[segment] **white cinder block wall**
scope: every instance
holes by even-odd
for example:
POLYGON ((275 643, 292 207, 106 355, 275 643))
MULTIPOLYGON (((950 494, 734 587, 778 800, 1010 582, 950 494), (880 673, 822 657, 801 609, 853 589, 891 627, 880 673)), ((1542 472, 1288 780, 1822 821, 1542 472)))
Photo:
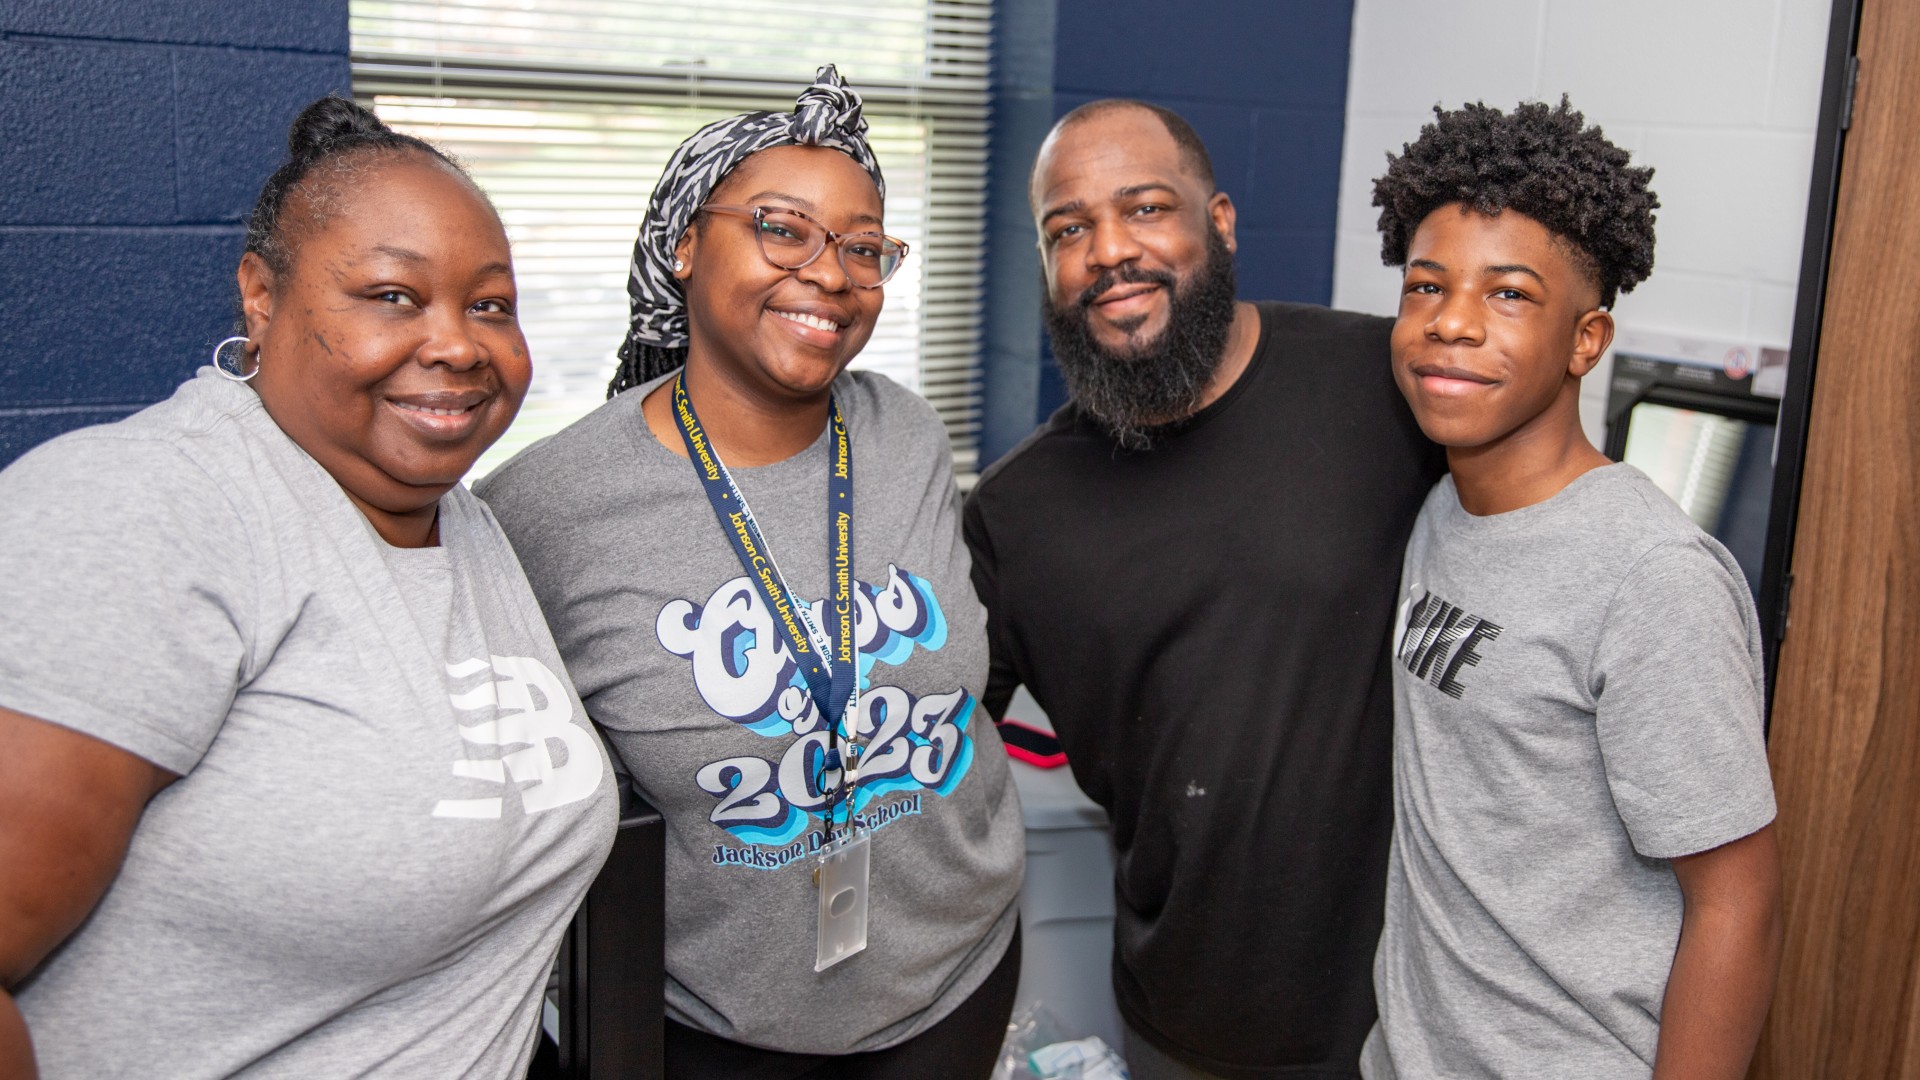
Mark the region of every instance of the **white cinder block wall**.
MULTIPOLYGON (((1562 92, 1640 164, 1654 166, 1653 188, 1659 197, 1655 272, 1614 309, 1620 327, 1785 346, 1790 338, 1831 0, 1459 0, 1439 5, 1408 0, 1355 0, 1333 306, 1390 315, 1397 309, 1399 274, 1381 263, 1370 185, 1385 168, 1385 154, 1416 138, 1436 103, 1449 107, 1476 100, 1505 109, 1522 100, 1557 101, 1562 92)), ((1583 420, 1598 444, 1608 374, 1605 367, 1584 381, 1583 420)))

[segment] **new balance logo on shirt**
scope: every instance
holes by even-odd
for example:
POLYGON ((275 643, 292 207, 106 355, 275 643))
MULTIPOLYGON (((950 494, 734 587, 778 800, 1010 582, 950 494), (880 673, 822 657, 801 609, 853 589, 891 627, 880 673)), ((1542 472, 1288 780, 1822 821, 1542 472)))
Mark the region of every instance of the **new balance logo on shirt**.
POLYGON ((1401 605, 1396 657, 1408 672, 1456 700, 1462 698, 1466 688, 1460 681, 1465 669, 1476 666, 1483 660, 1478 649, 1500 637, 1502 627, 1467 611, 1414 583, 1408 586, 1401 605))
MULTIPOLYGON (((597 791, 603 772, 602 758, 591 731, 574 720, 571 696, 562 680, 536 658, 493 656, 490 661, 474 658, 446 667, 455 685, 471 682, 471 688, 450 694, 452 706, 463 712, 482 714, 461 725, 462 740, 476 747, 496 747, 505 752, 494 758, 463 758, 452 762, 453 776, 507 785, 516 791, 525 814, 533 814, 583 800, 597 791), (560 762, 554 759, 550 741, 557 741, 564 749, 560 762)), ((499 819, 503 810, 503 796, 439 800, 431 813, 438 818, 499 819)))

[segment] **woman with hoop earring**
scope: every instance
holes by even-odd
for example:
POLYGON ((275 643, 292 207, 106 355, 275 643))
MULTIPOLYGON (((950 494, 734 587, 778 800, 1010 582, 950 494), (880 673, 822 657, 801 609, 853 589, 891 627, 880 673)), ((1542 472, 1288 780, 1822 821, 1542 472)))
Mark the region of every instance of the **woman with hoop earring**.
POLYGON ((288 162, 269 180, 253 213, 238 276, 246 330, 170 398, 123 421, 61 436, 0 471, 0 950, 0 1075, 55 1078, 285 1076, 523 1077, 532 1053, 547 976, 566 925, 610 848, 618 810, 609 761, 580 706, 511 550, 486 508, 457 482, 514 417, 530 378, 507 239, 490 203, 456 164, 347 100, 321 98, 294 121, 288 162))

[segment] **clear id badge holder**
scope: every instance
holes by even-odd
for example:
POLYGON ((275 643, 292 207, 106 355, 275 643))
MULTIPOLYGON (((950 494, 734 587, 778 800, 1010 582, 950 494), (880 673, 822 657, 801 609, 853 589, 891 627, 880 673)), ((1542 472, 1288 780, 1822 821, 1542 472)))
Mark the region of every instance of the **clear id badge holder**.
POLYGON ((863 829, 852 831, 824 846, 816 857, 819 898, 817 947, 815 971, 822 971, 864 950, 867 944, 867 934, 870 832, 863 829))

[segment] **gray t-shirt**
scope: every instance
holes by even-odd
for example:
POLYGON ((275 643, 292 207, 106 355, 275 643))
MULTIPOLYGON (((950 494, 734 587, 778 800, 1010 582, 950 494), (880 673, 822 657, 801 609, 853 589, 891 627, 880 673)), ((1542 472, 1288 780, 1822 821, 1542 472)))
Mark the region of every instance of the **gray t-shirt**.
MULTIPOLYGON (((928 1028, 979 986, 1003 955, 1013 929, 1025 842, 1016 792, 994 724, 976 704, 987 670, 984 613, 971 587, 944 429, 927 403, 882 376, 851 372, 834 386, 852 441, 855 493, 856 628, 863 690, 856 724, 865 745, 857 812, 873 827, 868 950, 815 974, 817 895, 809 854, 820 835, 821 815, 804 763, 825 740, 786 641, 729 545, 689 461, 659 444, 639 408, 654 383, 627 391, 558 435, 527 450, 478 485, 518 550, 589 712, 667 825, 666 1002, 674 1019, 732 1040, 793 1052, 842 1053, 889 1047, 928 1028)), ((826 432, 812 447, 780 463, 733 471, 791 588, 817 605, 828 594, 826 432)))
POLYGON ((566 923, 610 848, 618 811, 609 760, 584 715, 510 548, 482 502, 457 487, 439 502, 439 549, 388 550, 333 479, 275 426, 251 389, 222 380, 207 369, 164 402, 121 422, 72 433, 33 450, 0 474, 0 705, 94 736, 182 775, 145 809, 117 878, 92 915, 30 978, 19 995, 44 1077, 522 1077, 534 1044, 542 989, 566 923))
POLYGON ((1587 472, 1545 503, 1479 518, 1461 508, 1451 477, 1439 482, 1421 512, 1405 557, 1395 649, 1395 829, 1389 868, 1386 921, 1374 971, 1380 1018, 1362 1055, 1367 1078, 1497 1077, 1614 1080, 1651 1074, 1664 991, 1681 924, 1682 897, 1668 860, 1728 843, 1764 827, 1776 811, 1763 744, 1760 633, 1743 578, 1734 560, 1639 471, 1621 463, 1587 472))

